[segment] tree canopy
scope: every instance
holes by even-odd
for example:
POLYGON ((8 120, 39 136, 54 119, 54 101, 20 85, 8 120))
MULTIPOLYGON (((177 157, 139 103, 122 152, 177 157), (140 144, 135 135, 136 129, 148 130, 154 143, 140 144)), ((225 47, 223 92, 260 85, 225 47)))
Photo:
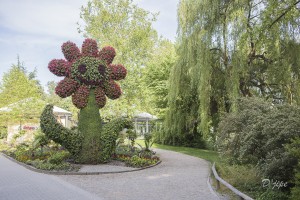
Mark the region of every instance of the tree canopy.
POLYGON ((16 122, 21 123, 25 118, 28 122, 33 121, 37 121, 38 117, 42 110, 41 110, 45 103, 41 100, 43 96, 43 91, 39 81, 35 79, 35 75, 36 71, 28 73, 25 67, 18 60, 18 64, 12 66, 8 72, 4 74, 0 87, 0 108, 6 107, 8 109, 1 111, 0 118, 1 124, 6 126, 7 122, 11 123, 16 122))
POLYGON ((35 73, 31 73, 27 74, 25 68, 20 65, 13 65, 7 73, 4 73, 0 87, 0 107, 2 107, 19 101, 23 99, 34 97, 39 98, 42 96, 42 92, 40 86, 37 81, 38 80, 33 79, 34 75, 33 74, 35 73))
POLYGON ((153 51, 158 38, 156 31, 152 28, 152 24, 156 19, 156 14, 151 13, 135 5, 132 0, 103 0, 105 1, 90 0, 87 5, 82 7, 81 12, 81 17, 86 24, 84 28, 79 27, 79 31, 84 33, 84 35, 95 39, 103 46, 110 45, 116 49, 117 55, 114 62, 118 63, 122 63, 127 69, 128 74, 126 79, 120 83, 124 92, 120 100, 115 102, 109 101, 107 105, 103 110, 103 114, 107 116, 127 114, 130 115, 137 109, 143 110, 143 106, 145 106, 144 98, 144 93, 141 82, 142 68, 149 60, 153 51), (112 114, 111 110, 115 111, 112 114))
POLYGON ((175 143, 188 135, 195 138, 195 134, 201 135, 214 140, 214 129, 219 122, 219 118, 222 113, 236 110, 235 100, 240 97, 260 96, 266 99, 272 99, 274 103, 286 103, 299 105, 299 47, 299 21, 300 17, 299 6, 300 1, 292 0, 285 1, 255 0, 228 1, 210 0, 197 1, 193 0, 181 0, 178 7, 178 41, 179 45, 178 52, 179 57, 170 75, 169 109, 166 121, 166 137, 175 143))
POLYGON ((151 59, 146 65, 143 69, 142 84, 144 91, 145 96, 144 96, 146 104, 148 105, 147 111, 158 116, 158 117, 162 119, 165 117, 165 113, 168 105, 168 81, 170 72, 176 60, 176 56, 175 47, 173 43, 168 40, 161 39, 156 47, 151 59))

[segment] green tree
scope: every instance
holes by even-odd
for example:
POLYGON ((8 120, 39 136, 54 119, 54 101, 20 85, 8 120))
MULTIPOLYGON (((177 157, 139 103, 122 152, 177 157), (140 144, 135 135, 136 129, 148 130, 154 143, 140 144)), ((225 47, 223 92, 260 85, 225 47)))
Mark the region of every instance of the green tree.
POLYGON ((81 12, 81 17, 85 23, 85 27, 83 29, 79 26, 79 31, 84 33, 85 36, 96 39, 102 46, 109 45, 114 47, 119 55, 116 59, 115 63, 123 63, 127 70, 128 74, 126 79, 120 83, 124 92, 119 101, 109 101, 107 105, 103 110, 103 115, 112 118, 113 116, 125 114, 130 115, 137 109, 142 110, 145 105, 144 98, 145 96, 142 85, 142 68, 151 58, 151 54, 157 41, 157 32, 152 28, 152 24, 156 19, 156 14, 150 13, 134 4, 132 0, 105 0, 101 1, 95 0, 90 0, 87 5, 82 7, 81 12))
POLYGON ((146 111, 158 116, 160 118, 164 118, 167 107, 168 99, 168 82, 169 76, 171 69, 175 63, 176 58, 175 45, 168 40, 161 39, 152 56, 152 58, 143 69, 143 74, 142 78, 144 91, 146 95, 144 96, 147 106, 146 111))
POLYGON ((0 123, 5 126, 9 123, 18 123, 22 124, 23 121, 30 122, 36 122, 42 110, 44 103, 40 100, 43 95, 42 87, 39 83, 35 78, 35 71, 28 74, 26 69, 22 63, 21 64, 18 58, 18 63, 10 68, 8 72, 4 74, 0 87, 0 108, 8 107, 0 112, 0 123))
POLYGON ((29 79, 28 75, 25 72, 19 65, 13 65, 8 72, 3 75, 2 83, 0 86, 0 107, 6 106, 10 104, 14 103, 27 98, 40 98, 42 95, 41 89, 37 83, 38 82, 34 79, 29 79))
POLYGON ((178 34, 178 41, 179 45, 178 52, 179 58, 171 73, 170 81, 169 110, 166 120, 166 136, 175 141, 180 141, 182 136, 192 133, 204 136, 208 139, 215 140, 215 129, 219 121, 220 115, 225 112, 236 111, 235 100, 240 97, 260 96, 278 103, 299 104, 299 65, 297 53, 299 46, 298 38, 299 32, 298 23, 300 16, 298 6, 300 1, 293 0, 285 1, 257 0, 228 1, 210 0, 197 1, 192 0, 181 0, 178 9, 178 19, 179 23, 178 34))

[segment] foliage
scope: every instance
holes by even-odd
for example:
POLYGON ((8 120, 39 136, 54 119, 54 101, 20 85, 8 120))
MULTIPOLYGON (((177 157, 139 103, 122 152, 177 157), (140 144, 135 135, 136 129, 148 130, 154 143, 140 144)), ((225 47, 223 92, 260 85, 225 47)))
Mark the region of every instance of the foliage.
POLYGON ((66 171, 72 169, 72 167, 69 163, 63 162, 56 164, 50 163, 44 160, 37 159, 35 160, 30 160, 26 162, 26 163, 31 165, 38 169, 45 170, 53 170, 58 171, 62 170, 66 171))
POLYGON ((227 1, 209 0, 196 1, 192 0, 181 0, 178 7, 178 59, 170 73, 169 106, 166 117, 165 132, 168 144, 177 144, 184 139, 187 134, 194 141, 202 137, 213 142, 216 140, 216 129, 222 113, 236 111, 236 99, 240 97, 257 96, 272 100, 277 103, 299 104, 299 42, 298 38, 299 32, 298 22, 300 17, 298 10, 299 1, 293 0, 288 1, 256 0, 227 1))
POLYGON ((152 152, 148 152, 150 153, 149 156, 145 156, 140 153, 143 152, 139 149, 135 147, 134 148, 127 146, 123 146, 125 145, 121 146, 118 146, 116 150, 116 153, 114 157, 116 159, 125 162, 127 166, 132 167, 141 168, 139 167, 144 167, 155 164, 159 161, 159 158, 157 156, 153 156, 152 152))
POLYGON ((102 151, 101 138, 103 133, 102 126, 102 122, 98 108, 95 102, 96 102, 94 90, 90 90, 90 93, 88 98, 88 102, 87 106, 81 109, 80 110, 78 121, 78 131, 82 134, 83 138, 82 141, 78 141, 81 145, 81 149, 78 155, 79 156, 78 161, 81 163, 93 163, 95 164, 101 162, 101 159, 106 160, 103 158, 102 151))
POLYGON ((129 130, 125 133, 127 134, 127 138, 130 140, 132 148, 133 147, 135 146, 135 141, 137 137, 137 135, 136 131, 130 130, 129 130))
POLYGON ((150 133, 145 133, 144 136, 145 147, 145 151, 150 151, 150 149, 154 142, 153 142, 152 138, 152 134, 150 133))
POLYGON ((101 142, 103 146, 103 161, 106 162, 110 160, 112 155, 115 153, 116 149, 116 141, 118 137, 120 130, 121 132, 124 128, 128 129, 132 129, 133 127, 132 121, 130 119, 126 119, 118 118, 120 119, 115 119, 106 124, 105 125, 102 130, 102 135, 101 142))
POLYGON ((268 200, 273 199, 288 200, 289 198, 289 197, 286 193, 280 192, 282 191, 271 189, 269 189, 263 193, 257 198, 255 199, 260 200, 268 200))
POLYGON ((130 157, 131 157, 135 155, 139 155, 140 151, 140 149, 136 147, 132 147, 127 145, 121 145, 117 146, 115 151, 115 155, 121 155, 127 157, 125 156, 130 157))
POLYGON ((31 159, 32 155, 31 149, 30 149, 29 145, 25 144, 21 144, 17 146, 15 152, 14 150, 13 154, 16 160, 20 161, 21 162, 26 162, 26 161, 31 159))
POLYGON ((175 63, 176 59, 175 45, 169 41, 161 39, 158 44, 153 53, 152 58, 146 65, 143 71, 142 81, 143 87, 145 91, 145 97, 146 103, 150 106, 147 108, 147 112, 152 113, 162 119, 165 117, 165 113, 167 108, 168 98, 168 81, 171 69, 175 63))
POLYGON ((262 187, 262 178, 259 173, 258 169, 250 165, 229 165, 221 160, 220 161, 216 163, 216 170, 217 170, 220 177, 225 180, 239 190, 251 197, 255 199, 265 191, 265 188, 262 187))
POLYGON ((10 149, 10 148, 7 144, 0 140, 0 152, 4 152, 10 149))
POLYGON ((295 175, 293 183, 296 185, 292 188, 291 193, 292 199, 295 200, 299 198, 300 194, 300 137, 296 137, 296 138, 292 140, 292 143, 286 146, 287 149, 289 153, 290 153, 298 159, 298 163, 295 169, 295 175))
POLYGON ((147 153, 142 147, 141 149, 130 145, 120 145, 118 146, 117 146, 114 157, 117 161, 118 160, 125 162, 127 166, 132 167, 138 167, 136 168, 144 167, 155 164, 159 161, 159 157, 153 155, 155 154, 155 153, 151 151, 147 151, 147 153))
POLYGON ((33 146, 25 144, 21 144, 15 147, 15 149, 7 147, 6 149, 6 153, 8 154, 17 160, 17 161, 25 163, 33 166, 36 168, 44 170, 69 170, 74 169, 72 165, 64 161, 71 155, 68 151, 63 151, 51 148, 46 148, 48 149, 44 152, 35 150, 33 146))
MULTIPOLYGON (((136 109, 144 110, 146 98, 145 89, 142 84, 143 68, 151 58, 158 38, 155 30, 153 29, 152 24, 155 20, 156 15, 149 12, 139 7, 133 3, 133 0, 105 0, 101 1, 93 0, 89 0, 85 7, 84 5, 81 10, 81 18, 84 22, 84 27, 79 27, 79 32, 83 32, 84 36, 94 38, 103 45, 109 45, 114 46, 118 53, 121 57, 116 58, 116 61, 124 64, 127 68, 128 77, 121 83, 123 91, 127 91, 122 96, 119 101, 108 101, 106 106, 102 111, 102 115, 110 120, 115 116, 122 116, 122 114, 132 115, 136 109)), ((106 58, 109 52, 114 51, 107 47, 105 50, 101 52, 100 57, 106 58)), ((124 73, 121 67, 117 70, 114 70, 113 74, 122 77, 124 73), (115 74, 115 72, 120 73, 120 75, 115 74)))
POLYGON ((32 143, 32 147, 35 149, 39 147, 41 148, 41 152, 43 152, 43 147, 49 144, 50 142, 49 138, 40 130, 42 129, 38 129, 35 134, 34 139, 32 143))
POLYGON ((285 146, 291 143, 291 140, 300 136, 300 124, 299 120, 300 114, 300 110, 298 107, 287 105, 277 105, 255 98, 243 98, 238 100, 236 104, 238 112, 232 113, 225 116, 219 124, 219 149, 221 153, 229 162, 229 164, 250 164, 258 167, 262 177, 289 183, 287 188, 281 188, 281 190, 287 190, 293 186, 292 181, 295 175, 294 170, 298 161, 296 157, 286 150, 285 146))
POLYGON ((26 69, 27 68, 23 67, 19 62, 18 65, 12 65, 12 66, 7 73, 4 73, 0 87, 0 107, 6 106, 24 99, 31 98, 38 98, 42 97, 42 92, 39 84, 38 81, 30 78, 29 74, 26 73, 26 69))
POLYGON ((60 144, 68 150, 72 155, 77 156, 81 149, 81 143, 83 138, 82 134, 78 131, 73 131, 64 127, 59 123, 57 121, 52 111, 53 107, 52 105, 47 105, 44 109, 44 110, 40 118, 40 124, 42 132, 50 139, 51 139, 55 142, 60 144))
POLYGON ((41 108, 40 98, 44 95, 39 82, 33 78, 35 78, 35 72, 27 73, 26 68, 18 62, 18 65, 13 65, 6 74, 4 73, 0 87, 0 107, 7 107, 7 110, 0 111, 0 126, 7 126, 8 123, 21 123, 26 120, 28 122, 36 121, 41 112, 42 106, 41 108))
POLYGON ((56 152, 51 155, 48 159, 47 162, 53 164, 58 165, 62 163, 62 162, 68 158, 69 158, 70 154, 69 152, 65 151, 59 151, 61 152, 56 152))
POLYGON ((126 159, 125 162, 128 166, 135 167, 140 168, 138 167, 143 167, 153 165, 157 163, 158 161, 159 160, 146 158, 141 157, 134 155, 136 156, 132 156, 130 159, 126 159))

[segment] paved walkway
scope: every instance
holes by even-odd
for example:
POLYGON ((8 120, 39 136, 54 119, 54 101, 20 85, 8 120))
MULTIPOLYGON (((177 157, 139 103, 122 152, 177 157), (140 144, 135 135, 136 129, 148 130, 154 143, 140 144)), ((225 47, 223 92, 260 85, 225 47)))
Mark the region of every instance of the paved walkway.
MULTIPOLYGON (((207 183, 209 172, 209 164, 204 160, 194 157, 170 151, 162 150, 155 150, 164 162, 155 167, 139 171, 114 174, 86 175, 63 175, 57 176, 38 173, 29 170, 7 159, 0 155, 0 200, 96 200, 101 199, 110 200, 151 200, 155 199, 164 200, 212 200, 219 199, 217 195, 212 192, 207 183)), ((94 166, 91 168, 84 168, 88 171, 102 170, 103 166, 94 166)))
POLYGON ((152 200, 156 199, 163 200, 212 200, 219 199, 209 188, 207 182, 209 174, 209 165, 205 160, 175 152, 163 150, 155 150, 159 155, 163 162, 157 166, 145 170, 118 174, 86 175, 72 175, 56 176, 68 182, 106 199, 107 200, 152 200))
POLYGON ((75 186, 64 181, 57 177, 49 175, 34 172, 27 169, 19 165, 0 155, 0 200, 98 200, 103 199, 96 196, 75 186))

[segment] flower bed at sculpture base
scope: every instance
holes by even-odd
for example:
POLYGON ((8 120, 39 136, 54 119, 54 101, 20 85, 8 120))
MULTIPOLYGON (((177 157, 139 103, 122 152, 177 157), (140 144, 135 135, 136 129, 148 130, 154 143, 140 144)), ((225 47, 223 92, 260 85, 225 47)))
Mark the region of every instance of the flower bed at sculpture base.
MULTIPOLYGON (((75 161, 71 158, 71 154, 66 150, 65 150, 59 145, 53 143, 46 146, 41 149, 35 149, 31 146, 27 144, 21 144, 15 147, 11 147, 2 144, 3 148, 1 148, 2 152, 8 156, 18 161, 31 166, 37 169, 49 171, 64 172, 79 172, 81 165, 73 162, 75 161)), ((159 161, 159 157, 155 156, 153 151, 149 151, 148 153, 144 153, 144 149, 130 146, 132 145, 121 145, 117 147, 115 154, 112 156, 112 160, 106 164, 118 166, 125 166, 135 168, 142 168, 157 164, 160 160, 159 161)))
POLYGON ((145 167, 149 166, 154 165, 160 161, 159 157, 157 156, 155 156, 155 152, 151 151, 146 151, 142 148, 138 148, 130 145, 121 145, 116 148, 116 152, 113 157, 116 160, 120 161, 125 162, 126 166, 130 167, 139 168, 145 167))

